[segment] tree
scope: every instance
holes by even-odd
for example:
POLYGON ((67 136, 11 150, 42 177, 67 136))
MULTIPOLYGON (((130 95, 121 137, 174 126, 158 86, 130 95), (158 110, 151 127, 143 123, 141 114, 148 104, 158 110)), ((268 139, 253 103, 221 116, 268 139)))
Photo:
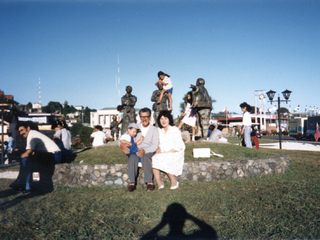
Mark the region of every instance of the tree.
POLYGON ((90 123, 90 112, 96 112, 96 109, 91 109, 87 107, 86 107, 83 113, 84 115, 84 123, 90 123))
POLYGON ((50 113, 61 112, 62 108, 62 105, 58 102, 50 101, 47 105, 47 106, 42 107, 42 111, 48 113, 50 113))
POLYGON ((27 108, 28 109, 32 109, 32 103, 30 102, 28 102, 26 106, 27 108))
POLYGON ((288 109, 284 107, 280 107, 280 113, 284 114, 285 113, 289 113, 289 110, 288 109))
POLYGON ((63 105, 63 108, 61 114, 65 115, 64 116, 65 118, 67 113, 68 114, 70 110, 70 106, 69 106, 67 101, 65 101, 63 105))
POLYGON ((91 141, 90 136, 92 133, 94 129, 90 127, 83 126, 80 131, 80 137, 81 143, 82 143, 87 146, 90 145, 91 145, 91 141))
POLYGON ((80 135, 81 128, 84 126, 80 123, 74 123, 71 128, 70 131, 71 135, 74 137, 78 135, 79 133, 80 135))
MULTIPOLYGON (((63 107, 59 102, 51 101, 46 105, 47 106, 42 107, 42 112, 49 113, 53 113, 58 112, 64 115, 65 118, 67 118, 66 115, 70 113, 74 113, 78 111, 77 110, 73 105, 69 106, 67 101, 65 101, 63 107)), ((83 109, 84 119, 84 123, 90 123, 90 112, 94 112, 97 110, 95 109, 91 109, 87 107, 85 107, 84 111, 83 109)))

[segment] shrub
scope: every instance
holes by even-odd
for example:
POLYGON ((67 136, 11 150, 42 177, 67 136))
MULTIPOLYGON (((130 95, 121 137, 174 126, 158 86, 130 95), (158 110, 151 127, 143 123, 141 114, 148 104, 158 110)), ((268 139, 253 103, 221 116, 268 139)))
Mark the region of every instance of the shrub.
POLYGON ((84 126, 83 125, 80 131, 80 137, 81 143, 87 146, 91 145, 92 139, 91 141, 90 135, 92 134, 93 130, 93 128, 84 126))
POLYGON ((82 123, 74 123, 70 130, 71 134, 73 137, 78 135, 79 133, 80 135, 80 131, 83 126, 82 123))

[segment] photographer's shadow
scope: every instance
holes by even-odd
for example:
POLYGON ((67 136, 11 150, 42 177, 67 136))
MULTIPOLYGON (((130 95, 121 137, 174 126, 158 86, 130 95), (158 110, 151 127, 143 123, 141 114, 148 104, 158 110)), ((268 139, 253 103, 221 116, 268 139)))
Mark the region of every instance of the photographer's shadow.
POLYGON ((27 199, 40 196, 47 194, 47 192, 32 192, 24 193, 24 194, 12 189, 8 189, 0 192, 0 198, 7 198, 11 196, 15 196, 15 198, 0 203, 0 211, 2 211, 6 209, 8 209, 18 204, 27 199))
POLYGON ((177 203, 172 203, 174 204, 169 205, 163 215, 161 222, 154 228, 144 235, 141 239, 200 239, 217 239, 217 234, 215 230, 211 226, 204 222, 189 214, 186 210, 181 204, 177 203), (195 231, 191 234, 187 235, 183 233, 183 228, 185 224, 186 220, 190 220, 194 222, 200 229, 195 231), (158 232, 168 224, 170 229, 167 236, 158 236, 158 232))

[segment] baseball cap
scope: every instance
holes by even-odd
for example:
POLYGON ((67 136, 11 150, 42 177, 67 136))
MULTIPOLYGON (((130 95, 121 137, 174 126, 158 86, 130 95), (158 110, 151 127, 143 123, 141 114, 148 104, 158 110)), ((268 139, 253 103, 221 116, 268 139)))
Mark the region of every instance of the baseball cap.
POLYGON ((131 128, 140 129, 138 125, 139 124, 134 123, 130 123, 128 126, 128 128, 131 128))

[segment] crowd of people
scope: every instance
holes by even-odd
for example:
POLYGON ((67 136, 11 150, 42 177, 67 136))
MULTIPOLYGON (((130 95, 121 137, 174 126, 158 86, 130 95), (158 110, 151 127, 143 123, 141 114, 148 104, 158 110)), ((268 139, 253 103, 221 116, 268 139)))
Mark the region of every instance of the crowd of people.
MULTIPOLYGON (((197 123, 197 117, 201 113, 202 106, 198 113, 195 105, 207 102, 209 99, 205 98, 200 101, 201 97, 197 96, 200 92, 207 97, 208 93, 204 87, 204 79, 197 79, 197 86, 190 85, 197 94, 191 91, 186 94, 186 104, 184 112, 182 114, 183 118, 177 127, 175 126, 172 114, 172 97, 173 89, 171 80, 169 75, 160 71, 156 85, 163 86, 157 104, 159 104, 165 93, 169 101, 169 106, 168 110, 162 110, 157 115, 156 124, 151 125, 151 110, 148 108, 143 108, 139 111, 140 123, 137 125, 136 121, 131 119, 126 110, 127 105, 132 109, 137 98, 131 94, 132 88, 128 85, 126 89, 127 93, 123 98, 123 102, 130 102, 130 104, 118 105, 119 116, 113 116, 112 134, 119 135, 118 125, 122 123, 121 136, 117 141, 124 154, 128 155, 128 167, 129 185, 127 191, 132 193, 136 188, 136 180, 138 172, 138 167, 142 167, 144 172, 144 181, 146 185, 146 191, 153 191, 155 188, 153 181, 154 178, 159 190, 164 189, 164 184, 161 179, 160 172, 166 173, 170 180, 171 184, 170 189, 173 190, 179 188, 179 183, 176 177, 182 174, 184 159, 185 144, 182 138, 181 129, 183 125, 187 125, 191 127, 191 140, 195 142, 195 135, 197 123), (193 100, 193 96, 198 99, 196 104, 193 100)), ((31 122, 21 122, 16 127, 22 137, 26 138, 26 150, 21 156, 20 172, 18 178, 10 186, 13 188, 24 191, 29 191, 33 188, 38 187, 51 191, 53 189, 52 178, 55 164, 71 162, 74 155, 71 149, 71 135, 65 120, 57 120, 52 123, 51 129, 55 131, 53 140, 38 131, 37 126, 31 122), (40 175, 40 180, 37 186, 32 186, 32 173, 36 167, 40 175)), ((253 134, 250 112, 250 105, 245 102, 240 104, 243 115, 242 127, 240 131, 243 136, 246 147, 252 148, 251 141, 254 141, 258 150, 259 146, 257 139, 253 134)), ((219 125, 215 126, 211 125, 209 128, 205 125, 206 140, 212 142, 228 142, 222 133, 222 126, 219 125)), ((92 145, 95 148, 104 145, 107 138, 101 126, 97 125, 90 136, 93 140, 92 145)), ((13 142, 9 137, 6 146, 6 151, 12 151, 13 142)))

